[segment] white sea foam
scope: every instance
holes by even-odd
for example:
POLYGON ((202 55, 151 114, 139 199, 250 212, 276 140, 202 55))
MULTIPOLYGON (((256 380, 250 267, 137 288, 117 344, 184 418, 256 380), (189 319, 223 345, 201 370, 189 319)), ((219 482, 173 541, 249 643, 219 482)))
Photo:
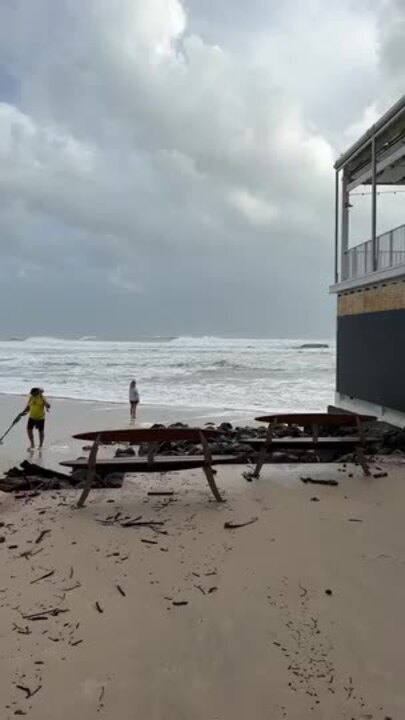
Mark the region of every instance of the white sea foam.
POLYGON ((92 339, 70 340, 36 336, 19 342, 14 341, 0 342, 0 393, 25 394, 31 386, 40 385, 51 396, 98 401, 127 402, 127 387, 131 378, 137 379, 142 401, 148 404, 161 404, 173 406, 206 407, 258 410, 320 410, 333 401, 335 351, 334 344, 327 340, 328 348, 300 348, 302 344, 314 341, 308 340, 228 339, 207 337, 145 338, 119 342, 92 339))

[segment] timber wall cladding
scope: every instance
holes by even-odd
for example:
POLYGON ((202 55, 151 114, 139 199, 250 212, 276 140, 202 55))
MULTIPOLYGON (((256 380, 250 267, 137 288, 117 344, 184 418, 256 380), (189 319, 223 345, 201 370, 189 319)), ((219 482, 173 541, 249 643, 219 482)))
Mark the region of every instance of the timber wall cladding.
POLYGON ((405 413, 405 282, 398 282, 383 285, 343 295, 338 298, 337 348, 337 391, 342 394, 387 407, 405 413))
POLYGON ((388 283, 343 294, 338 296, 338 316, 379 312, 391 310, 405 309, 405 281, 402 280, 397 282, 388 283))

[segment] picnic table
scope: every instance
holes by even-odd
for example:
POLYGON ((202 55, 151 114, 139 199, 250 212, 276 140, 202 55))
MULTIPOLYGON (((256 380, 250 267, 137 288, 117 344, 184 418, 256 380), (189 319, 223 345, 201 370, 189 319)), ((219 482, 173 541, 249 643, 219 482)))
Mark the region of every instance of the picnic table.
POLYGON ((377 420, 375 416, 344 413, 278 413, 257 417, 256 421, 268 424, 267 432, 264 438, 254 439, 248 438, 242 441, 259 450, 256 466, 253 472, 248 477, 258 479, 263 465, 271 452, 278 450, 339 449, 343 452, 353 450, 366 476, 370 474, 369 466, 364 453, 365 448, 376 443, 376 438, 366 437, 364 423, 377 420), (296 435, 280 437, 275 437, 275 430, 279 425, 310 430, 311 436, 304 436, 296 435), (324 435, 323 430, 328 429, 340 429, 340 435, 324 435), (348 430, 347 434, 342 434, 344 427, 348 430))
POLYGON ((210 442, 218 438, 222 433, 214 429, 186 428, 133 428, 80 433, 74 436, 74 439, 93 442, 88 458, 63 461, 61 465, 69 467, 84 479, 84 486, 78 501, 78 507, 83 507, 97 475, 104 478, 113 473, 125 474, 163 472, 187 470, 194 468, 202 468, 211 491, 218 502, 224 502, 216 484, 213 465, 236 463, 238 458, 232 455, 212 455, 210 442), (98 458, 98 451, 101 445, 118 445, 123 443, 133 446, 147 445, 146 456, 98 458), (162 444, 173 442, 200 444, 202 452, 197 455, 158 455, 159 448, 162 444))

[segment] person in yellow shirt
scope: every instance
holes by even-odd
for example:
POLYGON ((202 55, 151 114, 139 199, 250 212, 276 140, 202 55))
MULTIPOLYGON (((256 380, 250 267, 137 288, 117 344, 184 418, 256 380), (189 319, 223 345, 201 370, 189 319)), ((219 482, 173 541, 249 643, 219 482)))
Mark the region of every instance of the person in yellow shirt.
POLYGON ((49 403, 43 394, 43 390, 39 388, 32 388, 30 394, 27 405, 22 414, 24 415, 28 413, 27 433, 30 443, 30 449, 35 449, 34 434, 34 428, 39 432, 39 448, 42 448, 44 440, 45 414, 51 408, 49 403))

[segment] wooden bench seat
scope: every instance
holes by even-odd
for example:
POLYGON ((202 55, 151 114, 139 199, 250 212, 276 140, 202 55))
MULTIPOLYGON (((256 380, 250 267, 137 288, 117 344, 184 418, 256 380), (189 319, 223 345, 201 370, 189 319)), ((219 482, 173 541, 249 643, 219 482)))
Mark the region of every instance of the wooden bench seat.
POLYGON ((238 459, 234 456, 212 456, 209 441, 216 439, 222 434, 218 431, 210 428, 206 429, 182 427, 166 428, 157 427, 153 428, 131 428, 86 432, 75 435, 75 439, 93 442, 88 459, 82 459, 63 461, 63 465, 71 468, 75 471, 86 471, 85 483, 77 504, 79 508, 83 506, 88 496, 96 476, 102 474, 102 476, 117 472, 125 474, 139 472, 148 473, 186 470, 201 467, 205 475, 211 491, 218 502, 224 502, 217 487, 213 469, 213 465, 234 463, 238 459), (136 446, 147 444, 147 456, 104 458, 97 458, 98 450, 101 445, 111 445, 123 443, 136 446), (202 455, 165 456, 158 455, 160 445, 172 442, 200 445, 202 449, 202 455))
MULTIPOLYGON (((151 467, 146 457, 131 457, 103 458, 97 459, 96 467, 98 477, 104 477, 111 473, 151 472, 151 467)), ((205 459, 204 455, 187 456, 175 456, 155 455, 153 459, 153 472, 165 472, 176 471, 199 468, 203 468, 205 463, 205 459)), ((87 469, 88 465, 88 458, 64 461, 60 463, 63 466, 72 468, 73 471, 87 469)), ((212 456, 211 465, 228 464, 237 462, 238 457, 230 455, 212 456)))
MULTIPOLYGON (((275 438, 268 441, 264 438, 263 439, 257 438, 251 439, 247 438, 243 438, 239 441, 244 444, 259 448, 264 445, 275 450, 281 449, 311 449, 312 447, 329 448, 340 448, 344 447, 357 446, 361 441, 360 436, 351 436, 344 437, 322 436, 315 439, 311 437, 291 437, 275 438)), ((364 442, 369 445, 373 444, 378 441, 373 438, 367 438, 364 442)))
POLYGON ((372 438, 366 438, 364 431, 364 423, 377 420, 374 416, 340 413, 281 413, 261 416, 255 420, 268 424, 266 435, 261 439, 252 439, 246 438, 243 442, 259 449, 259 453, 255 470, 250 474, 250 478, 258 478, 262 467, 271 452, 279 449, 302 450, 327 448, 334 449, 352 448, 365 474, 370 475, 368 464, 364 455, 364 448, 373 444, 377 441, 372 438), (311 429, 311 436, 276 437, 275 432, 278 425, 302 428, 306 430, 311 429), (320 430, 328 428, 339 428, 343 430, 346 426, 350 430, 347 435, 329 436, 320 435, 320 430))

